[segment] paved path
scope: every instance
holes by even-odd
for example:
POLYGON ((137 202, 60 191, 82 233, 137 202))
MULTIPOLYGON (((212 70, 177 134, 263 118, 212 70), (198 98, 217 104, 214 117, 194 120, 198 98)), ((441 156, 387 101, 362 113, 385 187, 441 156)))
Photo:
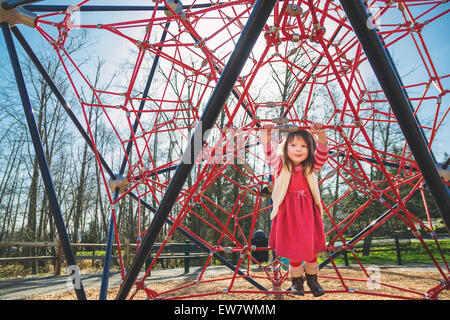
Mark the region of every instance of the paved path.
MULTIPOLYGON (((0 300, 22 300, 40 296, 49 295, 65 291, 74 290, 69 275, 62 275, 60 276, 36 277, 31 277, 0 280, 0 300)), ((190 278, 196 279, 203 268, 191 268, 191 272, 187 274, 184 273, 184 268, 180 268, 163 270, 152 270, 149 281, 155 280, 160 281, 167 281, 190 278)), ((96 287, 100 288, 101 283, 102 273, 96 274, 81 274, 81 280, 84 288, 96 287)), ((206 269, 205 275, 216 275, 232 272, 229 268, 221 266, 213 267, 211 266, 206 269)), ((115 272, 110 275, 108 288, 118 287, 121 279, 120 272, 115 272)))

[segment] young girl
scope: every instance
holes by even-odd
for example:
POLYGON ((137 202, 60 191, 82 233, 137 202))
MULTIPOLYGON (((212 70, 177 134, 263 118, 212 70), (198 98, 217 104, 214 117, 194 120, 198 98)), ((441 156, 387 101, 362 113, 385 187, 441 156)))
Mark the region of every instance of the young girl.
POLYGON ((324 165, 328 157, 327 136, 322 124, 313 122, 311 128, 311 132, 317 135, 317 144, 312 134, 306 130, 299 130, 295 132, 290 132, 281 142, 276 153, 270 136, 274 125, 265 125, 266 133, 261 136, 264 151, 269 163, 276 173, 274 187, 272 194, 273 206, 271 214, 272 227, 269 239, 269 246, 275 250, 277 255, 290 259, 289 271, 292 279, 291 293, 298 295, 304 295, 303 282, 303 273, 306 273, 307 284, 315 297, 323 295, 324 291, 317 280, 318 267, 317 260, 317 254, 326 250, 325 236, 321 215, 323 210, 320 197, 317 178, 314 172, 324 165))

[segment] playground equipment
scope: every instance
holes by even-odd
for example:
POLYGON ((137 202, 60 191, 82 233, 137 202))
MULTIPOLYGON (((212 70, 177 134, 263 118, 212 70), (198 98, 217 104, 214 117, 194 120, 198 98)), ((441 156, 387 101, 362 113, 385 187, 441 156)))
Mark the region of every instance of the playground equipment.
MULTIPOLYGON (((438 164, 433 154, 433 146, 442 138, 448 118, 448 74, 442 74, 428 47, 425 31, 449 16, 447 1, 243 1, 152 1, 152 6, 101 6, 92 1, 83 1, 73 6, 34 4, 38 1, 1 1, 0 21, 41 171, 68 265, 76 265, 35 123, 12 37, 12 32, 49 85, 78 130, 95 153, 112 208, 100 299, 106 299, 113 240, 118 245, 123 281, 116 298, 125 299, 142 290, 152 299, 165 297, 165 293, 153 291, 146 280, 153 263, 142 278, 137 278, 164 224, 171 225, 160 251, 175 232, 179 232, 210 254, 204 268, 208 267, 213 257, 234 271, 228 287, 222 292, 232 293, 235 279, 245 279, 253 289, 245 291, 266 294, 273 289, 262 286, 243 265, 260 262, 253 258, 252 251, 271 248, 257 248, 251 244, 258 218, 271 212, 262 199, 271 192, 268 166, 248 165, 263 162, 258 137, 263 124, 270 122, 276 124, 279 133, 310 127, 312 119, 320 119, 333 134, 329 134, 331 155, 327 165, 330 172, 320 182, 324 186, 331 177, 338 175, 347 183, 347 188, 335 203, 324 203, 325 215, 330 221, 328 255, 321 263, 321 267, 331 263, 346 292, 354 292, 346 284, 333 260, 344 252, 351 252, 355 245, 390 219, 397 218, 406 225, 427 251, 444 281, 425 292, 397 289, 419 298, 435 298, 449 283, 449 269, 443 253, 435 259, 415 224, 431 234, 438 247, 439 241, 427 209, 429 226, 417 219, 408 209, 408 201, 419 192, 427 208, 423 189, 428 187, 446 227, 450 227, 448 178, 442 178, 449 164, 438 164), (127 92, 105 91, 93 86, 86 76, 87 72, 64 48, 69 37, 76 37, 79 30, 88 30, 94 38, 111 37, 133 47, 136 53, 133 71, 127 76, 127 92), (120 239, 116 221, 116 204, 128 195, 135 198, 140 205, 154 212, 152 223, 144 230, 139 230, 138 248, 130 270, 125 270, 120 253, 120 239), (57 55, 80 105, 70 107, 51 79, 19 29, 19 23, 34 28, 57 55), (101 108, 103 116, 101 120, 113 130, 123 159, 119 169, 113 170, 98 149, 86 113, 89 108, 101 108), (388 50, 401 45, 406 38, 415 45, 408 54, 414 54, 423 67, 424 79, 402 79, 388 50), (167 163, 155 162, 154 135, 166 133, 182 137, 187 145, 179 158, 167 163), (367 129, 376 124, 399 126, 406 140, 401 154, 384 151, 367 129), (208 198, 205 193, 218 179, 222 179, 239 190, 231 209, 223 209, 228 205, 208 198), (386 211, 350 240, 345 238, 348 229, 373 202, 381 203, 386 211), (333 219, 333 207, 353 191, 366 195, 367 201, 340 221, 333 219), (217 234, 216 242, 212 244, 190 230, 188 223, 194 219, 217 234), (283 95, 276 93, 277 82, 268 78, 271 68, 293 80, 283 95), (128 15, 118 21, 109 21, 105 12, 147 13, 145 18, 128 15), (431 125, 421 125, 418 118, 424 108, 434 117, 431 125), (254 197, 253 212, 240 211, 245 197, 254 197), (246 183, 234 181, 225 170, 237 171, 246 177, 246 183), (372 70, 381 88, 371 88, 365 80, 372 70), (241 256, 235 266, 224 254, 237 251, 241 256), (82 89, 89 90, 95 98, 94 104, 83 100, 82 89), (157 199, 158 207, 154 208, 142 199, 147 194, 157 199), (158 66, 163 70, 164 85, 155 85, 158 66), (368 173, 370 169, 378 171, 383 179, 373 182, 368 173), (153 59, 148 77, 143 66, 149 57, 153 59), (84 125, 76 118, 73 108, 82 110, 84 125), (226 126, 220 127, 216 121, 223 114, 226 126), (193 178, 193 184, 186 186, 188 175, 193 178), (86 22, 76 16, 91 15, 86 22), (96 13, 101 23, 94 23, 96 13), (173 171, 169 179, 163 175, 173 171)), ((262 267, 268 279, 277 289, 288 276, 276 258, 270 265, 262 267)), ((78 299, 85 299, 83 286, 75 288, 78 299)), ((206 282, 201 276, 189 286, 206 282)), ((190 296, 218 294, 207 292, 190 296)), ((178 287, 169 291, 176 294, 178 287)))

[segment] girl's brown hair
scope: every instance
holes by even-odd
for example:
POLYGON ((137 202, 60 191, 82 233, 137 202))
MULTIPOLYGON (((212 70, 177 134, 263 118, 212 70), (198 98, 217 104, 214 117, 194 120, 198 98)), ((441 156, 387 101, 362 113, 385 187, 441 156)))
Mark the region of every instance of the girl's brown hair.
POLYGON ((315 164, 315 158, 316 142, 312 134, 306 130, 302 129, 297 131, 288 133, 288 135, 283 139, 282 146, 281 155, 283 162, 290 171, 293 166, 292 161, 288 158, 287 151, 287 147, 290 142, 297 138, 302 140, 307 143, 308 149, 308 157, 302 162, 304 173, 307 174, 313 173, 314 168, 315 164))

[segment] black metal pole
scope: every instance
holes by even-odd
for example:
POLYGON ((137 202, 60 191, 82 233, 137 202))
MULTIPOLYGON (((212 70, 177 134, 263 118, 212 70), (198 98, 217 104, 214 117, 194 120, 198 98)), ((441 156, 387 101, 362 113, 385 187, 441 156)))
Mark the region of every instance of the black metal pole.
POLYGON ((225 103, 228 98, 239 75, 276 2, 275 0, 258 0, 255 4, 253 10, 234 50, 211 96, 187 146, 182 159, 175 172, 147 232, 119 291, 115 299, 121 300, 126 299, 131 288, 151 250, 161 229, 171 210, 193 166, 193 163, 200 152, 203 142, 207 138, 203 136, 206 131, 212 128, 225 103), (201 141, 200 145, 198 145, 199 136, 201 141))
MULTIPOLYGON (((44 182, 46 193, 48 197, 50 209, 53 215, 55 223, 66 259, 69 266, 76 266, 76 261, 70 242, 62 216, 59 204, 49 170, 38 129, 35 120, 31 104, 15 47, 8 23, 2 23, 1 25, 6 44, 20 95, 30 133, 39 165, 40 171, 44 182)), ((86 300, 85 294, 80 278, 75 286, 75 290, 78 300, 86 300)), ((74 276, 80 277, 79 274, 74 276)))
MULTIPOLYGON (((110 266, 111 262, 112 250, 113 241, 114 227, 114 216, 112 212, 111 212, 108 230, 107 242, 106 243, 104 263, 103 268, 101 285, 100 287, 99 300, 107 300, 107 293, 109 281, 110 266)), ((119 190, 117 187, 114 193, 113 197, 114 201, 118 198, 119 190)), ((117 204, 116 206, 115 211, 117 208, 117 204)), ((116 214, 117 216, 117 211, 116 214)))
POLYGON ((355 32, 392 109, 419 168, 431 192, 432 196, 443 219, 450 233, 450 195, 448 187, 443 183, 437 170, 435 162, 427 145, 426 140, 413 113, 413 109, 402 86, 400 77, 389 54, 383 45, 375 29, 368 27, 368 22, 370 18, 361 0, 352 0, 352 1, 340 0, 341 4, 355 32))

